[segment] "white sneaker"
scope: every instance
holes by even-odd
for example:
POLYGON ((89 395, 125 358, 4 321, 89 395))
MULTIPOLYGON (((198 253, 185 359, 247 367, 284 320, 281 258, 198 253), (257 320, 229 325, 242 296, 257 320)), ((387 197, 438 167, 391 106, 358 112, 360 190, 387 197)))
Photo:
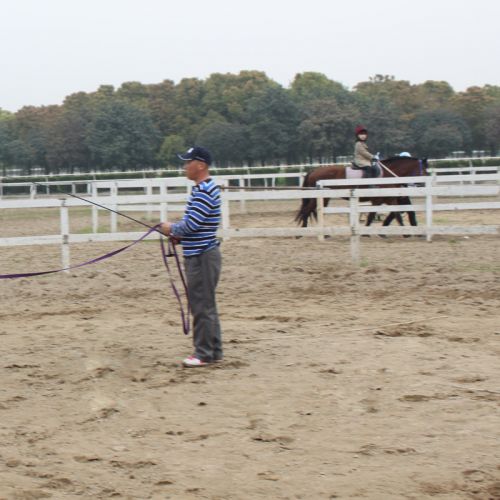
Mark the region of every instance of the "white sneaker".
POLYGON ((208 363, 203 361, 199 359, 194 356, 190 356, 185 359, 182 361, 183 366, 188 367, 200 367, 208 365, 208 363))

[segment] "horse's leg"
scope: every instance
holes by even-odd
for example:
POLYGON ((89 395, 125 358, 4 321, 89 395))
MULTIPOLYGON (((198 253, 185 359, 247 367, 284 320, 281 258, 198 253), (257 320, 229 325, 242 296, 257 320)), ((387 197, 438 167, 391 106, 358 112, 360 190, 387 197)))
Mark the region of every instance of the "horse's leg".
MULTIPOLYGON (((323 206, 326 208, 328 206, 330 199, 328 198, 323 198, 323 206)), ((327 239, 331 238, 331 236, 329 235, 325 235, 324 238, 327 239)))
MULTIPOLYGON (((407 211, 408 216, 409 220, 411 226, 417 226, 416 212, 412 211, 407 211)), ((412 205, 411 201, 409 197, 403 197, 400 201, 401 206, 402 205, 412 205)), ((405 238, 407 238, 411 236, 412 235, 404 235, 405 238)))
MULTIPOLYGON (((372 201, 372 206, 379 206, 385 204, 390 204, 390 202, 385 199, 377 198, 376 201, 372 201)), ((376 217, 378 221, 382 220, 381 215, 377 212, 369 212, 370 225, 376 217)), ((390 212, 388 216, 384 220, 382 225, 387 226, 391 223, 394 217, 394 213, 390 212)), ((386 235, 381 234, 380 237, 383 238, 387 238, 386 235)), ((367 220, 367 226, 369 225, 367 220)))
MULTIPOLYGON (((377 215, 377 213, 375 212, 369 212, 367 215, 365 226, 366 227, 370 226, 375 219, 377 215)), ((366 234, 364 234, 363 237, 370 237, 370 235, 366 234)))
MULTIPOLYGON (((375 220, 380 220, 379 214, 376 212, 368 212, 367 215, 366 224, 365 222, 365 227, 369 227, 373 222, 375 220)), ((371 199, 371 205, 374 206, 380 206, 381 204, 378 199, 371 199)), ((362 236, 370 237, 370 235, 364 235, 362 236)))
MULTIPOLYGON (((387 225, 389 225, 392 221, 392 220, 396 219, 399 225, 400 226, 404 226, 403 218, 401 212, 391 212, 387 219, 391 218, 387 225)), ((403 237, 406 238, 410 237, 410 235, 404 234, 403 237)))
POLYGON ((400 225, 403 225, 402 219, 400 213, 398 212, 390 212, 386 218, 385 219, 382 225, 385 227, 390 225, 395 218, 397 219, 400 225))
POLYGON ((409 219, 410 224, 411 226, 415 226, 419 225, 417 223, 416 213, 413 211, 409 211, 407 212, 409 219))
POLYGON ((311 215, 316 213, 316 199, 303 199, 299 210, 296 215, 295 220, 298 223, 303 227, 307 227, 309 218, 311 215))
POLYGON ((316 214, 316 200, 311 198, 307 200, 309 201, 305 204, 304 209, 302 215, 302 227, 305 227, 304 228, 308 226, 308 221, 311 216, 316 214))
POLYGON ((365 225, 366 226, 370 226, 375 219, 377 214, 376 212, 369 212, 367 218, 365 225))
POLYGON ((301 215, 301 227, 305 228, 307 226, 309 215, 308 206, 310 201, 307 202, 307 203, 303 205, 303 207, 301 215))
MULTIPOLYGON (((390 212, 384 220, 382 226, 382 227, 386 227, 390 225, 394 219, 397 216, 395 212, 390 212)), ((386 235, 380 234, 382 235, 378 235, 382 238, 387 238, 387 235, 386 235)))

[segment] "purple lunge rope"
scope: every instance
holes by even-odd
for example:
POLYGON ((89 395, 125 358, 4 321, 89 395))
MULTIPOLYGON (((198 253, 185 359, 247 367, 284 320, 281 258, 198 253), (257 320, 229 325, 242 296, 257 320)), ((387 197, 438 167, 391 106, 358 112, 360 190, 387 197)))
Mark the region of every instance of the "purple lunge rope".
MULTIPOLYGON (((190 311, 189 300, 187 296, 187 286, 177 252, 173 243, 168 239, 168 254, 166 253, 163 238, 161 238, 160 242, 163 260, 168 273, 173 292, 179 304, 182 322, 183 332, 188 335, 190 327, 190 311), (185 312, 181 296, 174 282, 168 261, 168 256, 174 256, 187 299, 187 312, 185 312)), ((51 274, 78 268, 97 263, 114 256, 132 247, 144 239, 153 232, 159 232, 160 223, 150 229, 138 239, 127 245, 111 252, 88 261, 78 264, 60 269, 45 271, 25 273, 1 274, 0 279, 14 279, 30 277, 51 274)))
POLYGON ((86 266, 87 265, 93 264, 106 259, 114 256, 126 250, 144 239, 151 233, 156 230, 156 228, 152 228, 138 239, 131 243, 123 247, 106 254, 98 257, 89 261, 71 266, 59 269, 46 271, 26 273, 4 274, 0 275, 0 279, 12 279, 36 276, 41 275, 56 273, 86 266))
POLYGON ((169 237, 168 242, 168 254, 166 253, 163 238, 160 241, 162 252, 163 260, 169 276, 171 285, 173 292, 176 297, 179 304, 183 330, 183 331, 186 336, 189 332, 190 326, 190 310, 189 299, 187 291, 187 284, 182 269, 177 252, 174 244, 169 237), (187 297, 187 308, 185 313, 181 297, 174 282, 168 261, 168 256, 174 256, 179 274, 187 297))

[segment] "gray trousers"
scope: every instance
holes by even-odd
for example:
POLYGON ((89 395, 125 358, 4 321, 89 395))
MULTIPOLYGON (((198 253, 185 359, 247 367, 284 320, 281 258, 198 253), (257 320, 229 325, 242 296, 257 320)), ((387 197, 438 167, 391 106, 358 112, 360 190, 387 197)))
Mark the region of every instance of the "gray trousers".
POLYGON ((193 317, 193 334, 194 356, 203 361, 210 362, 223 358, 221 332, 216 302, 216 290, 221 270, 221 254, 218 246, 199 255, 184 258, 189 301, 193 317))

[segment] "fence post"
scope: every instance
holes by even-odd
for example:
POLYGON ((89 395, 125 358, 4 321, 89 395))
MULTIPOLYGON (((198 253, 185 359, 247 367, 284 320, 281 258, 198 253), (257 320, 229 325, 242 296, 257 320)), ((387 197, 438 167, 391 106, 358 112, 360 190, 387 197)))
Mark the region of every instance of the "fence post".
POLYGON ((437 172, 434 167, 432 170, 432 173, 430 177, 433 179, 433 183, 436 179, 437 175, 437 172))
POLYGON ((30 199, 34 199, 36 196, 37 192, 37 188, 36 184, 32 183, 30 186, 30 199))
MULTIPOLYGON (((318 226, 322 228, 323 230, 324 226, 324 198, 320 197, 318 197, 317 199, 316 197, 317 209, 317 218, 318 226)), ((324 233, 322 231, 322 233, 318 235, 318 240, 320 241, 324 241, 325 239, 324 233)))
MULTIPOLYGON (((110 232, 117 232, 117 214, 116 212, 118 208, 117 203, 113 203, 111 207, 114 211, 110 213, 110 232)), ((117 197, 118 195, 118 190, 117 183, 116 180, 114 184, 111 188, 110 193, 111 197, 117 197)))
MULTIPOLYGON (((227 190, 222 190, 221 197, 221 201, 222 201, 221 205, 222 225, 222 229, 225 230, 230 228, 230 204, 226 197, 227 190)), ((230 183, 224 180, 220 182, 222 186, 226 186, 230 183)), ((223 236, 223 240, 229 240, 228 236, 224 237, 223 236)))
MULTIPOLYGON (((165 202, 161 202, 160 205, 160 221, 167 221, 167 203, 165 202)), ((167 193, 167 187, 164 181, 160 185, 160 194, 162 197, 166 197, 167 193)))
MULTIPOLYGON (((61 199, 60 216, 61 237, 62 245, 61 251, 62 253, 62 267, 65 268, 69 267, 70 263, 69 236, 69 214, 65 199, 61 199)), ((68 273, 69 269, 64 272, 68 273)))
POLYGON ((475 185, 475 181, 476 167, 473 165, 472 160, 469 160, 470 171, 471 179, 471 184, 475 185))
MULTIPOLYGON (((240 213, 246 213, 246 201, 242 199, 241 201, 240 199, 240 213)), ((244 188, 245 186, 245 179, 242 177, 241 176, 238 180, 239 186, 240 188, 244 188)), ((245 192, 245 190, 244 189, 240 189, 239 192, 245 192)))
MULTIPOLYGON (((149 201, 147 202, 148 208, 146 216, 146 217, 148 221, 151 221, 153 217, 152 211, 150 208, 150 203, 149 201)), ((152 195, 153 193, 152 183, 150 179, 149 181, 150 181, 148 185, 146 187, 146 194, 148 195, 152 195)))
MULTIPOLYGON (((94 233, 98 233, 98 207, 94 205, 92 205, 92 232, 94 233)), ((98 191, 97 186, 95 181, 92 181, 91 187, 92 191, 92 196, 93 198, 97 198, 98 191)))
POLYGON ((433 204, 432 189, 433 185, 432 178, 427 177, 425 179, 426 197, 426 201, 425 205, 426 209, 426 239, 428 242, 432 241, 432 235, 431 231, 432 225, 432 219, 433 213, 432 215, 433 204))
POLYGON ((360 247, 359 224, 359 216, 358 195, 356 190, 352 189, 351 188, 349 201, 350 211, 349 215, 350 221, 351 234, 350 241, 350 248, 352 261, 355 265, 359 265, 360 259, 360 247))

